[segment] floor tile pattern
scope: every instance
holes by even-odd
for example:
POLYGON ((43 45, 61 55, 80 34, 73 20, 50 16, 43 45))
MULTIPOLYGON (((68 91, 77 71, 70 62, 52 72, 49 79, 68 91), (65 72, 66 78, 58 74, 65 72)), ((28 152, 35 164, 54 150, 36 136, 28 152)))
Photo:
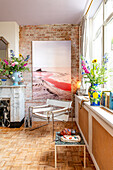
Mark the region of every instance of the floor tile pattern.
MULTIPOLYGON (((0 170, 51 170, 55 169, 54 166, 54 158, 55 160, 54 153, 54 143, 52 140, 52 123, 50 123, 50 124, 42 128, 31 131, 28 129, 24 128, 24 124, 21 128, 12 128, 0 127, 0 170)), ((63 148, 58 148, 58 159, 57 170, 83 170, 83 149, 80 147, 61 147, 63 148)), ((71 122, 64 123, 62 122, 55 122, 55 131, 59 131, 65 128, 71 128, 71 122)), ((87 160, 86 166, 87 164, 86 170, 95 170, 95 168, 90 156, 88 152, 87 153, 87 160)), ((33 127, 35 127, 43 124, 43 122, 33 122, 33 127)), ((74 129, 78 130, 76 124, 74 124, 74 129)))

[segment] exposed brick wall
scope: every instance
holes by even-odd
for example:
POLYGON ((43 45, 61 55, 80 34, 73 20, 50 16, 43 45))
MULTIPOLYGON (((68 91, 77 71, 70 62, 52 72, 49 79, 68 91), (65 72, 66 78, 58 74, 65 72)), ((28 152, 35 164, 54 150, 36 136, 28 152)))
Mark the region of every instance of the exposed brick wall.
MULTIPOLYGON (((65 25, 32 25, 20 26, 20 30, 19 37, 20 40, 19 45, 19 51, 25 56, 29 54, 31 56, 29 62, 29 64, 30 72, 26 73, 25 71, 24 76, 24 78, 26 86, 26 103, 27 107, 32 104, 35 104, 37 101, 33 101, 32 98, 32 41, 56 41, 71 40, 71 72, 72 82, 71 80, 72 88, 72 101, 73 99, 73 94, 75 93, 76 87, 76 83, 78 79, 79 67, 79 25, 63 24, 65 25)), ((45 102, 43 101, 38 101, 40 103, 45 102)))

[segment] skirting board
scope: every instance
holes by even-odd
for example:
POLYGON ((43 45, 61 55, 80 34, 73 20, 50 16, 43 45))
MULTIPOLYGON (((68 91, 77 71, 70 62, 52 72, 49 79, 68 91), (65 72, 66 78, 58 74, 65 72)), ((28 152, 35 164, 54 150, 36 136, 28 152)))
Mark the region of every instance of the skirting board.
MULTIPOLYGON (((37 121, 35 122, 41 121, 45 121, 47 120, 43 120, 38 118, 33 118, 33 121, 37 121)), ((70 119, 67 121, 71 122, 72 120, 72 118, 68 118, 70 119)), ((75 118, 73 118, 73 122, 75 122, 75 118)), ((54 120, 57 121, 63 121, 61 120, 54 120)), ((51 118, 50 121, 52 121, 51 118)))
POLYGON ((24 117, 21 122, 10 122, 10 128, 20 128, 24 122, 24 117))

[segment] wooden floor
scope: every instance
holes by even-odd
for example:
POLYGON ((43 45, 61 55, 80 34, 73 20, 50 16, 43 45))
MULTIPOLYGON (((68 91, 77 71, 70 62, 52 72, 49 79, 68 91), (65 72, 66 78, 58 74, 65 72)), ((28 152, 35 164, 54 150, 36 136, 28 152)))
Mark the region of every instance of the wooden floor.
MULTIPOLYGON (((54 166, 54 142, 52 142, 52 123, 49 124, 49 125, 33 131, 30 131, 23 126, 20 128, 10 128, 0 127, 0 170, 14 170, 12 169, 19 170, 36 170, 34 169, 41 170, 50 170, 55 169, 54 166)), ((58 149, 58 159, 57 170, 83 170, 83 151, 82 147, 61 147, 59 148, 58 149)), ((59 122, 55 122, 55 131, 59 131, 65 128, 69 128, 71 127, 71 123, 69 122, 65 124, 66 123, 59 122)), ((87 164, 86 162, 87 167, 86 170, 95 170, 94 164, 93 164, 90 156, 87 151, 87 164)), ((35 126, 43 124, 42 122, 38 122, 38 123, 34 122, 33 124, 34 128, 35 126)), ((74 123, 74 127, 78 132, 78 130, 75 124, 74 123)))

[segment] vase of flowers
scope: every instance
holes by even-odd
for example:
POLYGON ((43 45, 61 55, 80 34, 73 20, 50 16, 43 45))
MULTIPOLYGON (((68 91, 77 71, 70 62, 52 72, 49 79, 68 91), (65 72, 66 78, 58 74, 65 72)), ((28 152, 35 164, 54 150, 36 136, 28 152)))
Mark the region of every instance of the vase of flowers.
POLYGON ((90 100, 91 107, 92 106, 100 106, 100 103, 102 94, 100 85, 106 83, 107 81, 107 75, 106 77, 107 69, 107 64, 108 60, 107 55, 106 53, 103 57, 103 62, 101 66, 98 62, 97 64, 97 59, 94 59, 92 62, 92 68, 90 68, 88 63, 86 59, 85 58, 81 56, 82 72, 83 77, 86 79, 85 83, 91 83, 91 86, 89 88, 88 93, 90 100))
POLYGON ((21 71, 22 72, 26 70, 29 70, 28 66, 27 68, 29 56, 28 54, 26 58, 25 58, 21 55, 23 54, 19 54, 19 57, 17 57, 19 58, 15 57, 13 50, 12 50, 10 51, 11 55, 10 59, 6 60, 6 58, 4 61, 0 61, 1 66, 0 71, 0 75, 5 76, 8 78, 11 78, 12 82, 13 80, 13 85, 18 85, 18 82, 21 81, 22 81, 21 71))

